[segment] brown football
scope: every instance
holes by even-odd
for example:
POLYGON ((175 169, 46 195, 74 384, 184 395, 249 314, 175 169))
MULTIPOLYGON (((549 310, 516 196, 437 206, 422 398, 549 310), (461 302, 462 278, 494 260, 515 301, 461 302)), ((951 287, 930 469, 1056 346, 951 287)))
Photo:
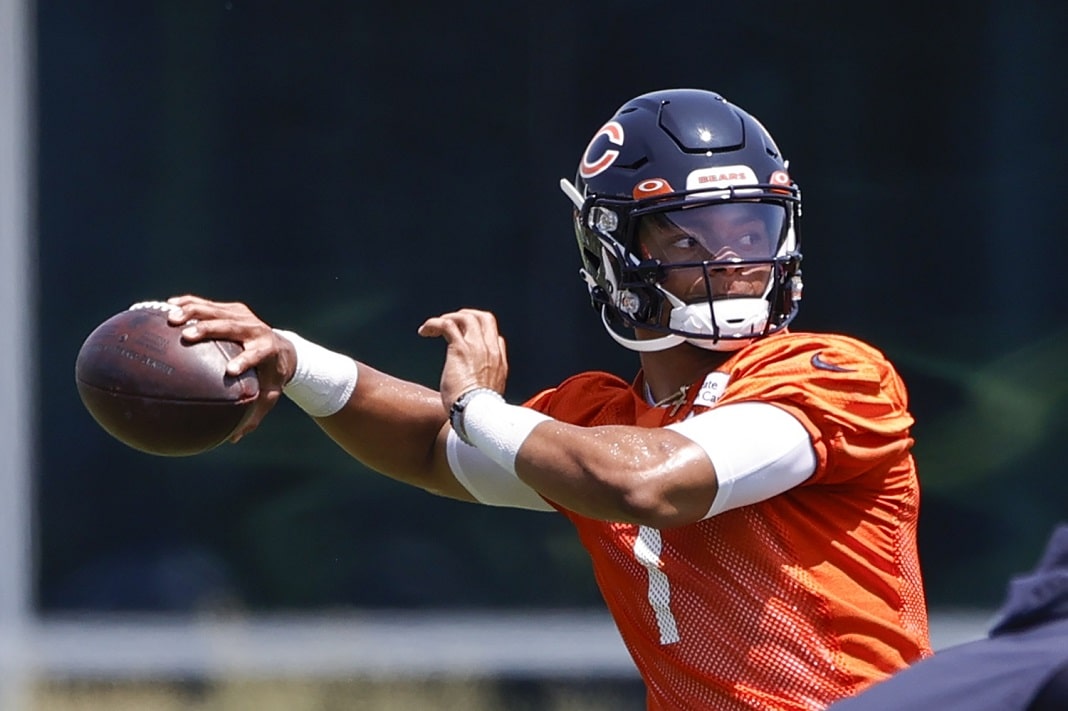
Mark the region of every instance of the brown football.
POLYGON ((227 362, 242 351, 239 344, 227 341, 184 342, 180 335, 181 328, 170 325, 166 316, 173 307, 165 302, 140 302, 104 321, 86 337, 77 357, 75 370, 76 384, 83 403, 98 424, 115 438, 140 451, 161 456, 187 456, 207 451, 226 441, 249 417, 260 388, 254 369, 234 378, 224 372, 227 362))

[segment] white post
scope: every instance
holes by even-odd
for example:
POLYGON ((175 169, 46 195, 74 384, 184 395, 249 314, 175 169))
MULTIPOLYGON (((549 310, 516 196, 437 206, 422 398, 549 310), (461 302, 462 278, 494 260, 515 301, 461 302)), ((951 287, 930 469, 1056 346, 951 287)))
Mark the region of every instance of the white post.
POLYGON ((23 709, 32 622, 31 603, 31 480, 32 422, 31 385, 34 376, 31 364, 31 345, 35 307, 33 266, 29 255, 34 240, 32 210, 32 134, 30 120, 33 34, 32 0, 0 0, 0 394, 0 584, 0 709, 23 709))

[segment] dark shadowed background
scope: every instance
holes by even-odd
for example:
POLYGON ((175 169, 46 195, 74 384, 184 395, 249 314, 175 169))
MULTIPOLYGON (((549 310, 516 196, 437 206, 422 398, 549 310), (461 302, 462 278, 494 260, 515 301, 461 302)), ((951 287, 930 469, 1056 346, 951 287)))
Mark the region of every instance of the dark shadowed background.
POLYGON ((1059 186, 1068 153, 1066 91, 1068 4, 1058 2, 832 3, 465 2, 429 3, 190 1, 37 4, 38 353, 36 602, 42 612, 600 606, 584 554, 564 521, 554 515, 490 509, 439 499, 372 474, 344 456, 288 401, 242 444, 187 459, 154 458, 126 448, 100 430, 79 403, 72 368, 81 342, 98 323, 133 302, 187 292, 249 303, 264 319, 407 378, 436 385, 444 348, 414 332, 425 317, 466 305, 496 311, 512 356, 508 397, 516 402, 582 368, 633 375, 637 360, 604 335, 579 278, 568 202, 557 189, 595 130, 632 95, 673 85, 714 89, 759 117, 776 138, 804 192, 803 242, 806 295, 795 329, 847 332, 871 341, 897 363, 910 387, 924 495, 920 536, 930 602, 934 607, 989 606, 1000 600, 1006 575, 1030 567, 1052 523, 1068 517, 1068 481, 1063 444, 1068 438, 1068 344, 1063 247, 1068 208, 1059 186))

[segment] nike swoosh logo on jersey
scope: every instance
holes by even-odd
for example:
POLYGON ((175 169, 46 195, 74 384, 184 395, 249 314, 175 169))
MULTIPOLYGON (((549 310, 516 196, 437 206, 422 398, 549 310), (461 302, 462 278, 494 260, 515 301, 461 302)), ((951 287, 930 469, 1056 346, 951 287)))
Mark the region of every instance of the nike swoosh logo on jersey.
POLYGON ((827 362, 821 358, 821 352, 816 352, 811 359, 811 363, 815 368, 835 372, 854 372, 854 369, 844 367, 827 362))

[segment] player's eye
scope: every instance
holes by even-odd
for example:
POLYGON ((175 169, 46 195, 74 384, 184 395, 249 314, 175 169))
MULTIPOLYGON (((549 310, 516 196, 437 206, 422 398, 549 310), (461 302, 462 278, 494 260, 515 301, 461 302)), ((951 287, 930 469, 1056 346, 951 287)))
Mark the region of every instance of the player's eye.
POLYGON ((700 244, 698 240, 692 236, 684 234, 680 235, 676 235, 670 245, 674 249, 680 251, 692 251, 699 248, 700 244))
POLYGON ((750 230, 740 234, 733 239, 733 243, 738 250, 749 253, 763 253, 769 246, 769 240, 767 234, 760 230, 750 230))

